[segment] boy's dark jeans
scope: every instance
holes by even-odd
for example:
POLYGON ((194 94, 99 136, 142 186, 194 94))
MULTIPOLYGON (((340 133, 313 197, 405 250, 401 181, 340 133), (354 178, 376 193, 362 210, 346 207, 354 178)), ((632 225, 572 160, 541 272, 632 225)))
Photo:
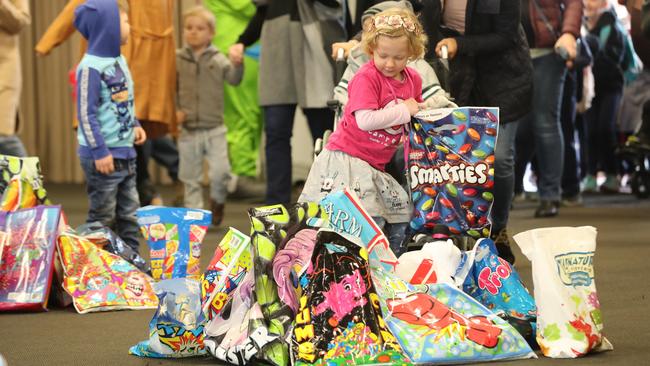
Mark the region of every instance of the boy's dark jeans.
POLYGON ((81 165, 86 178, 89 201, 89 208, 87 222, 99 222, 106 226, 113 228, 119 237, 123 239, 125 243, 138 252, 139 244, 137 235, 139 229, 136 217, 136 211, 139 207, 139 199, 136 186, 136 159, 114 159, 115 171, 109 175, 105 175, 96 170, 94 160, 81 158, 81 165))

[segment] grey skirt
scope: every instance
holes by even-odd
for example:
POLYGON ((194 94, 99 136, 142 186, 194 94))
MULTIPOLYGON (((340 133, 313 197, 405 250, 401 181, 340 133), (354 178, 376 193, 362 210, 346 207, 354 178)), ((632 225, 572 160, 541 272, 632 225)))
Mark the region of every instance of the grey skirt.
POLYGON ((412 210, 408 193, 404 190, 394 178, 387 173, 377 170, 365 161, 340 151, 332 151, 325 149, 317 157, 312 166, 298 201, 303 202, 307 201, 318 202, 331 192, 342 190, 347 187, 358 196, 367 212, 373 217, 382 217, 389 223, 401 223, 409 221, 412 210))

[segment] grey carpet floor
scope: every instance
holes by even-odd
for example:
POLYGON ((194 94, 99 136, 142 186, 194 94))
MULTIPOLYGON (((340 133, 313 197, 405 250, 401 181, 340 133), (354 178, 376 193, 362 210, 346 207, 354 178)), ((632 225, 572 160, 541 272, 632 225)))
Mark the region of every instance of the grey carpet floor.
MULTIPOLYGON (((598 247, 595 259, 596 282, 602 308, 606 335, 615 347, 614 351, 590 356, 575 360, 540 359, 493 363, 497 365, 626 365, 650 365, 650 243, 650 200, 640 201, 628 195, 586 197, 584 207, 563 208, 558 217, 549 219, 532 219, 535 204, 530 202, 516 204, 511 214, 511 234, 538 227, 591 225, 598 229, 598 247)), ((119 311, 79 315, 72 307, 64 308, 52 307, 49 312, 40 313, 0 314, 0 351, 10 366, 19 365, 202 365, 219 363, 209 359, 159 360, 143 359, 128 355, 128 348, 147 337, 148 323, 154 311, 119 311)), ((234 201, 226 205, 226 217, 221 228, 210 231, 203 244, 202 268, 206 267, 218 242, 225 233, 225 228, 232 226, 245 232, 249 231, 246 210, 256 204, 250 202, 234 201)), ((75 185, 47 185, 54 203, 62 204, 72 226, 83 223, 87 207, 83 186, 75 185)), ((532 290, 531 267, 526 258, 515 248, 517 260, 516 266, 527 286, 532 290)), ((171 202, 173 192, 168 188, 163 188, 164 198, 171 202)))

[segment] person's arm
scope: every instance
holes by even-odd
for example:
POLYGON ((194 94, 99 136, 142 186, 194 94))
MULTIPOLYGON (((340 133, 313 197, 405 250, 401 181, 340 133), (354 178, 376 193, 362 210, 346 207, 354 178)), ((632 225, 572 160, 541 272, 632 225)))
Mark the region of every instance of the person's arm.
POLYGON ((9 0, 0 0, 0 28, 11 35, 18 34, 23 27, 31 23, 28 0, 20 0, 15 4, 9 0))
POLYGON ((612 64, 620 64, 625 59, 625 34, 621 33, 622 29, 616 26, 617 21, 612 14, 606 14, 602 16, 607 16, 608 23, 605 27, 609 27, 609 34, 605 41, 601 51, 607 60, 611 60, 612 64))
POLYGON ((256 11, 252 18, 250 19, 248 24, 243 33, 239 37, 236 43, 240 43, 247 47, 253 44, 258 41, 261 35, 262 26, 265 18, 267 9, 267 5, 260 5, 256 7, 256 11))
MULTIPOLYGON (((499 52, 509 48, 514 44, 519 36, 518 34, 520 23, 520 0, 501 0, 500 5, 499 14, 495 15, 495 24, 493 32, 479 35, 466 35, 455 37, 457 44, 457 53, 463 55, 478 55, 499 52)), ((482 16, 482 14, 475 13, 474 17, 482 16)))
POLYGON ((40 55, 46 55, 54 48, 66 40, 75 32, 74 21, 74 10, 86 0, 70 0, 59 14, 50 25, 41 38, 35 47, 36 52, 40 55))
POLYGON ((580 31, 582 23, 583 8, 583 4, 582 0, 561 0, 564 7, 562 18, 561 34, 571 34, 576 39, 580 37, 580 31))
POLYGON ((215 56, 215 60, 223 72, 223 76, 227 83, 234 85, 239 85, 242 81, 244 69, 243 63, 235 64, 230 61, 223 54, 219 53, 215 56))
POLYGON ((80 128, 86 141, 94 160, 98 160, 107 157, 110 153, 100 129, 100 125, 97 116, 100 101, 101 77, 97 70, 90 68, 83 68, 79 73, 77 86, 78 88, 77 109, 80 128))
POLYGON ((409 122, 411 118, 411 115, 407 106, 404 102, 399 104, 379 110, 375 110, 365 109, 354 112, 355 118, 358 126, 361 130, 368 131, 384 129, 404 124, 409 122))

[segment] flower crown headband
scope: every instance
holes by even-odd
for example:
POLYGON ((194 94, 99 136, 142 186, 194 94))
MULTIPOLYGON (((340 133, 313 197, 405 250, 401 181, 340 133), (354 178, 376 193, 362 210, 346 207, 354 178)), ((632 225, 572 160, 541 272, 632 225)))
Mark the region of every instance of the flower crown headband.
POLYGON ((386 15, 378 16, 374 17, 373 22, 374 27, 378 30, 385 30, 403 28, 407 31, 412 33, 416 33, 417 29, 416 24, 409 18, 394 14, 395 15, 386 15))

